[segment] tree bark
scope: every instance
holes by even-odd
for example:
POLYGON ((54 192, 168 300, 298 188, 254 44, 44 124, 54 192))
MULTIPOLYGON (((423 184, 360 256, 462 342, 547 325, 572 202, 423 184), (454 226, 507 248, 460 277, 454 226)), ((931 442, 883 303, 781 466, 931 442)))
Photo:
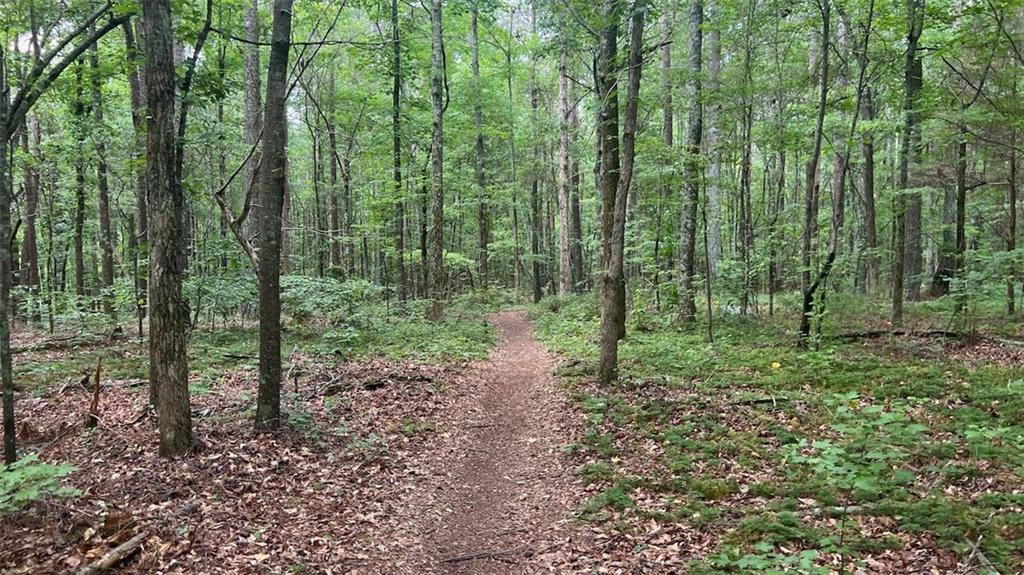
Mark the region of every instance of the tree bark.
POLYGON ((687 324, 694 322, 696 312, 694 283, 696 274, 695 263, 695 250, 697 242, 697 219, 699 188, 701 175, 700 166, 701 139, 703 130, 702 89, 701 81, 702 65, 702 44, 703 8, 701 0, 689 0, 689 44, 687 96, 689 106, 688 125, 684 155, 684 181, 683 208, 681 226, 682 231, 680 261, 680 301, 679 318, 682 323, 687 324))
POLYGON ((567 66, 567 51, 564 24, 561 24, 559 44, 558 85, 558 119, 559 123, 558 142, 558 185, 559 237, 558 249, 559 259, 559 294, 567 294, 573 292, 572 245, 572 233, 571 182, 570 133, 571 129, 570 122, 569 82, 567 66))
POLYGON ((338 151, 335 112, 336 108, 336 91, 334 66, 328 71, 327 92, 327 114, 326 122, 328 142, 330 197, 330 265, 335 268, 340 268, 342 264, 341 221, 338 186, 338 151))
MULTIPOLYGON (((867 253, 866 262, 866 292, 871 293, 878 289, 879 279, 879 267, 875 196, 875 150, 874 137, 870 129, 864 132, 861 148, 863 159, 861 182, 864 216, 864 248, 867 253)), ((863 119, 867 121, 873 121, 875 112, 872 90, 868 89, 864 94, 863 119)), ((866 59, 866 54, 860 54, 861 59, 866 59)))
MULTIPOLYGON (((40 282, 37 230, 38 201, 39 197, 40 179, 38 164, 41 159, 40 155, 41 135, 38 117, 34 115, 28 119, 28 130, 27 145, 25 150, 26 156, 24 180, 25 214, 23 229, 22 252, 22 264, 21 283, 33 297, 38 295, 40 282)), ((39 319, 39 314, 34 312, 30 315, 34 321, 39 319)))
MULTIPOLYGON (((244 76, 243 80, 245 117, 243 135, 244 141, 247 148, 257 147, 255 151, 250 157, 243 172, 244 180, 243 184, 246 197, 259 197, 259 193, 256 189, 259 185, 258 169, 260 169, 262 152, 259 148, 263 114, 261 92, 260 47, 260 28, 258 6, 260 0, 249 0, 246 4, 244 19, 245 37, 247 41, 243 46, 243 62, 244 76)), ((253 205, 249 208, 251 217, 249 221, 258 223, 260 205, 253 205)))
POLYGON ((102 89, 99 66, 98 44, 92 44, 89 58, 91 77, 93 117, 95 124, 92 129, 101 131, 94 136, 97 159, 96 171, 97 175, 98 207, 99 212, 101 261, 100 285, 104 312, 116 320, 116 315, 113 300, 114 260, 114 240, 111 226, 109 186, 104 127, 105 122, 102 89))
MULTIPOLYGON (((956 190, 955 213, 955 247, 953 277, 963 280, 963 276, 967 244, 965 224, 966 214, 966 197, 967 185, 966 181, 967 163, 967 141, 968 135, 965 120, 961 119, 958 125, 958 139, 956 149, 956 190)), ((955 312, 959 315, 963 311, 966 300, 965 286, 961 285, 956 298, 955 312)), ((961 111, 961 116, 966 112, 966 108, 961 111)))
MULTIPOLYGON (((1017 176, 1016 129, 1012 129, 1011 134, 1011 147, 1009 152, 1008 169, 1008 217, 1006 246, 1007 252, 1013 253, 1016 249, 1018 192, 1017 187, 1017 176)), ((1017 272, 1015 266, 1007 281, 1007 298, 1006 302, 1008 315, 1013 317, 1016 313, 1015 306, 1015 284, 1017 280, 1017 272)))
POLYGON ((477 203, 478 235, 477 258, 478 275, 481 289, 487 290, 490 284, 489 273, 489 246, 490 236, 489 211, 486 184, 482 108, 482 92, 480 76, 478 27, 479 11, 478 2, 474 0, 471 6, 471 28, 470 33, 471 55, 471 66, 474 95, 473 112, 475 132, 475 179, 478 195, 477 203))
MULTIPOLYGON (((532 272, 531 276, 532 300, 536 304, 542 297, 541 259, 540 238, 542 230, 540 207, 539 184, 540 172, 542 168, 541 147, 537 116, 539 101, 539 87, 536 71, 536 59, 531 57, 530 80, 530 119, 532 146, 532 164, 530 168, 531 187, 530 193, 531 263, 532 272)), ((536 2, 531 0, 531 33, 536 37, 536 2)))
POLYGON ((75 70, 75 91, 72 106, 72 113, 75 124, 75 143, 74 147, 75 153, 74 163, 75 181, 74 246, 75 282, 75 295, 81 297, 86 295, 85 285, 84 238, 85 199, 85 155, 84 150, 86 106, 83 97, 83 73, 82 66, 79 62, 75 70))
POLYGON ((819 175, 824 123, 828 92, 830 40, 830 15, 829 0, 822 0, 822 37, 819 56, 820 60, 818 75, 818 102, 812 152, 805 169, 805 193, 804 232, 802 238, 802 287, 805 292, 811 285, 813 240, 817 232, 817 211, 819 192, 819 175))
POLYGON ((432 36, 431 81, 431 94, 433 125, 432 144, 432 169, 430 215, 430 225, 428 233, 428 297, 430 301, 428 306, 427 319, 437 322, 444 319, 444 262, 443 258, 444 212, 444 139, 443 126, 444 104, 444 59, 442 17, 443 0, 432 0, 430 13, 432 36))
MULTIPOLYGON (((580 184, 580 166, 578 157, 572 157, 571 162, 570 228, 571 248, 570 260, 572 268, 572 288, 574 293, 581 293, 586 286, 582 245, 582 226, 580 208, 581 195, 580 184)), ((570 145, 575 143, 579 128, 579 119, 577 107, 573 106, 570 113, 571 123, 570 145)))
POLYGON ((393 172, 394 186, 394 215, 396 263, 396 295, 401 306, 407 299, 407 279, 405 261, 405 219, 402 180, 401 119, 401 50, 398 11, 398 0, 392 0, 391 5, 392 46, 393 50, 392 89, 393 172))
MULTIPOLYGON (((137 238, 135 242, 137 260, 141 250, 148 246, 148 203, 146 183, 147 173, 143 160, 146 143, 146 105, 142 74, 140 70, 142 63, 142 55, 137 45, 131 22, 126 22, 122 25, 126 46, 126 54, 129 59, 127 72, 129 84, 132 122, 134 130, 135 158, 139 165, 136 174, 135 187, 137 219, 138 223, 137 238)), ((136 308, 141 338, 142 321, 146 314, 148 295, 148 274, 143 270, 136 269, 136 308)), ((157 399, 157 383, 150 380, 150 404, 155 407, 157 399)))
MULTIPOLYGON (((925 0, 907 0, 907 46, 904 62, 904 95, 902 107, 903 121, 897 177, 897 189, 903 192, 909 189, 909 168, 912 144, 918 117, 916 108, 919 83, 917 76, 920 64, 917 54, 919 39, 923 28, 925 0)), ((908 242, 908 213, 911 209, 907 204, 907 193, 897 193, 895 204, 895 236, 893 262, 893 284, 891 312, 892 328, 902 327, 905 284, 905 277, 908 271, 906 253, 913 250, 913 241, 908 242)), ((917 278, 912 278, 911 284, 915 282, 917 278)), ((921 255, 918 250, 917 259, 921 255)))
POLYGON ((264 163, 261 170, 259 225, 260 249, 258 274, 260 311, 259 326, 260 337, 259 380, 255 426, 258 431, 273 431, 280 426, 281 350, 281 319, 280 286, 283 212, 287 181, 286 167, 287 125, 286 107, 288 66, 291 34, 292 0, 275 0, 268 67, 264 124, 262 143, 264 163))
MULTIPOLYGON (((14 389, 12 373, 12 358, 10 346, 10 292, 12 265, 11 242, 0 241, 0 379, 2 379, 3 397, 4 463, 9 464, 16 462, 16 428, 14 406, 14 389)), ((9 140, 8 125, 9 110, 7 76, 5 64, 5 45, 0 44, 0 238, 10 237, 10 210, 12 201, 9 180, 9 140)))
POLYGON ((604 13, 608 21, 602 33, 603 44, 599 55, 599 73, 603 106, 601 115, 602 131, 602 155, 601 178, 603 198, 602 225, 604 229, 605 270, 602 279, 602 320, 600 334, 601 347, 598 373, 599 381, 608 384, 617 378, 618 341, 625 335, 625 299, 624 248, 627 202, 633 174, 639 93, 643 58, 643 28, 647 9, 645 0, 636 0, 632 6, 626 106, 623 125, 622 160, 620 167, 618 132, 618 112, 616 80, 617 39, 620 4, 619 0, 605 0, 604 13))
POLYGON ((598 123, 599 163, 599 184, 601 195, 601 228, 602 250, 601 264, 603 269, 601 278, 602 306, 600 333, 600 356, 598 376, 600 382, 607 384, 617 379, 618 330, 616 322, 617 278, 611 261, 615 243, 615 219, 616 195, 620 173, 618 111, 617 50, 619 21, 621 14, 621 0, 603 0, 603 15, 606 21, 601 32, 597 59, 596 76, 600 107, 598 123))
POLYGON ((183 455, 192 445, 191 413, 188 390, 187 337, 188 312, 180 290, 185 270, 184 192, 176 176, 175 85, 172 20, 169 0, 144 0, 142 4, 146 39, 144 44, 147 115, 147 143, 146 186, 151 204, 150 223, 150 286, 151 304, 150 327, 150 381, 158 382, 158 397, 160 456, 183 455))
POLYGON ((707 224, 710 279, 714 278, 718 272, 718 265, 722 259, 720 189, 722 177, 722 153, 720 149, 722 105, 722 98, 719 93, 722 55, 720 11, 716 3, 712 2, 708 10, 711 23, 708 33, 708 89, 713 99, 707 108, 707 135, 706 148, 710 158, 707 188, 708 218, 707 224))

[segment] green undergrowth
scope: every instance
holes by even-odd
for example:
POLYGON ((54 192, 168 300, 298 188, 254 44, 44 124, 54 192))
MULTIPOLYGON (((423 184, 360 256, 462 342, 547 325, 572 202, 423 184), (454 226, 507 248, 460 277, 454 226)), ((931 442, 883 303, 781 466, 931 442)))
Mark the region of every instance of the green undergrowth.
MULTIPOLYGON (((377 357, 426 363, 440 363, 484 358, 496 340, 493 328, 487 321, 487 314, 509 303, 507 294, 498 291, 458 297, 447 305, 445 321, 435 323, 425 320, 425 304, 419 301, 409 302, 403 309, 372 302, 351 302, 351 307, 341 299, 324 298, 318 307, 308 303, 315 286, 305 286, 286 302, 282 338, 282 355, 287 362, 293 351, 315 356, 319 362, 333 363, 377 357)), ((37 393, 76 380, 96 369, 97 361, 102 360, 102 378, 119 380, 148 378, 148 345, 130 337, 114 341, 101 341, 94 345, 46 351, 28 351, 15 356, 14 379, 19 388, 37 393)), ((259 336, 254 320, 236 321, 209 325, 201 321, 190 334, 189 366, 193 376, 192 392, 198 394, 209 393, 219 378, 229 371, 257 367, 259 336)))
POLYGON ((838 556, 851 563, 888 550, 911 552, 913 546, 934 545, 966 557, 977 547, 1003 573, 1016 572, 1024 558, 1024 371, 1018 366, 981 357, 966 363, 950 360, 936 342, 874 339, 848 343, 823 337, 816 349, 802 351, 794 343, 795 317, 758 320, 736 316, 716 317, 715 342, 708 344, 703 326, 681 331, 670 314, 640 310, 631 317, 626 340, 620 343, 620 382, 607 388, 595 384, 599 312, 595 296, 548 299, 532 309, 540 339, 567 359, 559 369, 575 403, 587 418, 586 431, 569 450, 579 461, 578 475, 598 493, 579 510, 582 518, 629 530, 629 517, 679 523, 716 534, 717 549, 689 566, 692 573, 827 573, 838 556), (932 354, 914 347, 937 346, 932 354))

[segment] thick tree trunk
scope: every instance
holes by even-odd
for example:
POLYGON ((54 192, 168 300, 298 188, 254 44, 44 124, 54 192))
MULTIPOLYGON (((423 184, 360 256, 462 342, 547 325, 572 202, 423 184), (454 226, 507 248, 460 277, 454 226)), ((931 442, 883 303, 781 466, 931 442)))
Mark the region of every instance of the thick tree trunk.
POLYGON ((703 130, 702 89, 701 81, 702 63, 702 44, 703 8, 701 0, 689 0, 689 48, 687 84, 687 96, 689 108, 688 125, 684 155, 684 163, 683 206, 681 228, 682 233, 680 255, 680 301, 679 318, 682 323, 687 324, 694 322, 696 313, 695 298, 695 254, 697 242, 697 216, 701 173, 700 164, 701 139, 703 130))
POLYGON ((281 352, 281 320, 280 285, 283 211, 286 190, 287 136, 286 97, 291 30, 292 0, 275 0, 268 67, 264 127, 262 143, 263 165, 260 169, 260 197, 259 226, 260 245, 258 274, 260 311, 259 326, 260 337, 259 382, 255 425, 257 430, 266 431, 277 430, 280 424, 281 352))
POLYGON ((393 172, 394 186, 394 216, 396 264, 396 296, 401 305, 407 300, 407 277, 404 254, 405 250, 405 225, 404 202, 402 182, 401 117, 401 55, 400 32, 398 14, 398 0, 392 0, 391 5, 392 45, 393 50, 392 91, 393 172))
POLYGON ((113 300, 114 260, 114 240, 111 226, 110 207, 110 198, 104 127, 104 109, 99 64, 98 46, 94 44, 90 50, 90 60, 93 117, 95 124, 92 129, 102 132, 94 137, 97 160, 96 170, 97 174, 98 208, 99 213, 101 262, 100 285, 104 312, 116 318, 113 300))
POLYGON ((146 39, 144 44, 147 115, 147 187, 151 204, 150 239, 150 288, 151 294, 150 335, 150 381, 158 382, 158 399, 160 450, 161 457, 184 454, 192 445, 191 413, 188 390, 187 335, 188 312, 181 290, 186 265, 183 215, 185 202, 181 183, 176 180, 175 109, 176 84, 174 72, 173 37, 170 4, 168 0, 144 0, 142 4, 146 39))
POLYGON ((442 16, 443 0, 432 0, 430 13, 432 36, 431 81, 431 94, 433 125, 432 144, 432 170, 429 237, 428 242, 428 264, 427 277, 429 302, 427 316, 430 321, 441 321, 444 317, 444 262, 443 258, 444 214, 444 140, 443 125, 444 103, 444 62, 442 16))

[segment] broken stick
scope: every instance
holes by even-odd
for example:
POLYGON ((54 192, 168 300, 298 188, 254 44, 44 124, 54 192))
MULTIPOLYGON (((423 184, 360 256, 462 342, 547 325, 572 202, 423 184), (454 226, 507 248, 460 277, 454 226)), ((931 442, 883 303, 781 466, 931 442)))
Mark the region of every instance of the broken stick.
POLYGON ((131 555, 138 549, 148 536, 148 532, 143 531, 109 551, 98 560, 84 567, 78 571, 77 575, 95 575, 106 571, 112 568, 131 555))
POLYGON ((86 429, 93 428, 97 426, 99 422, 98 408, 100 385, 100 380, 102 357, 97 358, 97 364, 95 372, 93 395, 89 411, 86 417, 85 424, 86 429))

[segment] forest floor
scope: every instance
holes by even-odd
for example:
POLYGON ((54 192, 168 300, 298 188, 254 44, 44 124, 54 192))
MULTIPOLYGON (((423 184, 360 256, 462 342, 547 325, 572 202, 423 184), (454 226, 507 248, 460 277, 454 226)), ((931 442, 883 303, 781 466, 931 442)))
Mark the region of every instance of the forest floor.
MULTIPOLYGON (((552 374, 556 362, 532 336, 532 327, 521 313, 501 313, 491 317, 501 339, 486 360, 432 364, 374 359, 335 364, 295 351, 290 355, 285 403, 287 429, 273 436, 252 433, 253 357, 210 348, 202 354, 225 354, 243 362, 217 375, 193 376, 192 401, 198 448, 191 457, 167 461, 156 458, 155 419, 142 416, 146 395, 145 380, 102 376, 100 426, 84 431, 82 421, 91 395, 75 374, 18 399, 21 448, 40 453, 42 460, 68 463, 76 468, 67 481, 81 496, 46 500, 0 524, 0 573, 70 573, 95 561, 114 546, 142 532, 148 533, 142 551, 121 566, 122 573, 501 573, 570 572, 576 554, 572 510, 583 495, 563 451, 575 427, 552 374)), ((44 364, 71 364, 88 350, 99 351, 116 374, 125 375, 124 360, 145 352, 139 345, 121 340, 68 346, 24 346, 18 361, 22 374, 44 364)), ((215 362, 216 358, 196 358, 195 364, 215 362)))
MULTIPOLYGON (((1024 341, 1016 325, 1001 326, 993 337, 823 337, 808 351, 787 340, 792 318, 720 318, 711 344, 700 330, 679 330, 669 316, 635 309, 620 354, 620 382, 604 387, 594 381, 598 309, 592 296, 549 300, 528 310, 486 314, 497 306, 474 303, 438 325, 407 317, 365 317, 359 325, 291 322, 285 336, 284 428, 277 434, 253 433, 256 331, 224 326, 192 333, 190 390, 198 448, 190 456, 169 461, 157 458, 155 418, 142 415, 146 397, 146 346, 120 337, 55 337, 23 330, 14 339, 21 452, 73 468, 62 482, 78 492, 71 497, 45 497, 0 522, 0 574, 74 573, 125 540, 143 534, 142 550, 119 565, 118 573, 387 574, 770 574, 1024 574, 1024 341), (101 359, 100 424, 90 431, 82 428, 95 369, 101 359)), ((825 334, 877 325, 847 312, 825 334)), ((915 325, 922 334, 936 327, 923 320, 915 325)))

